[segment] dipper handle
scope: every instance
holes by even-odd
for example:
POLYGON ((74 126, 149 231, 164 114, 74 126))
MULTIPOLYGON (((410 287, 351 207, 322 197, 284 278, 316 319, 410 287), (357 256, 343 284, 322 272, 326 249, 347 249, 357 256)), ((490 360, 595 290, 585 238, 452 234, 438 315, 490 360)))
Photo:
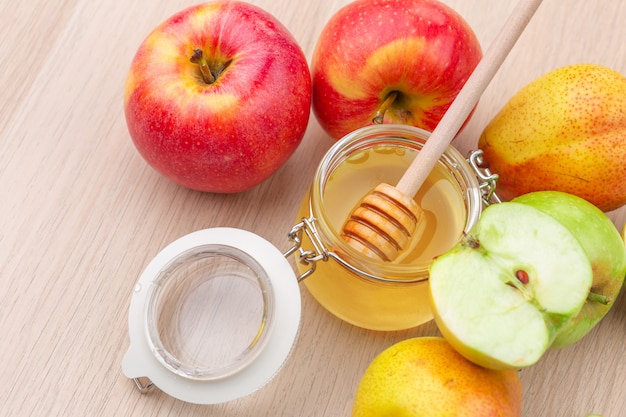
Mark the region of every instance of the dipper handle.
POLYGON ((459 93, 430 136, 426 143, 397 184, 396 188, 407 195, 412 196, 417 192, 432 170, 439 159, 456 135, 491 80, 512 48, 539 6, 543 0, 521 0, 511 14, 492 44, 474 70, 459 93))
POLYGON ((413 198, 455 136, 489 83, 510 51, 541 3, 541 0, 520 0, 489 48, 422 148, 395 187, 384 183, 377 187, 361 201, 344 225, 342 237, 349 245, 367 256, 385 261, 393 261, 407 245, 417 226, 422 210, 413 198))

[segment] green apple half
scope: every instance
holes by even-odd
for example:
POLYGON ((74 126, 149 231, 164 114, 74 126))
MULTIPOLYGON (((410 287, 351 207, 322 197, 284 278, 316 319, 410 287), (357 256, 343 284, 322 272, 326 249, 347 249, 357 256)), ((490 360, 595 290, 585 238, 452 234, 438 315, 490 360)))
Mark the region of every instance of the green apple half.
POLYGON ((434 317, 442 334, 456 350, 472 362, 490 369, 519 369, 536 363, 550 346, 562 326, 582 309, 592 284, 592 268, 585 252, 578 240, 568 229, 551 216, 529 205, 513 202, 507 202, 487 207, 477 223, 454 248, 437 258, 431 266, 429 279, 434 317))
POLYGON ((597 207, 586 200, 571 194, 555 191, 542 191, 525 194, 513 200, 513 201, 534 207, 553 217, 562 224, 577 237, 592 265, 593 279, 590 295, 587 299, 584 306, 577 316, 568 322, 561 328, 550 348, 560 348, 569 346, 581 339, 603 318, 610 309, 621 290, 626 274, 626 248, 618 230, 608 216, 597 207))

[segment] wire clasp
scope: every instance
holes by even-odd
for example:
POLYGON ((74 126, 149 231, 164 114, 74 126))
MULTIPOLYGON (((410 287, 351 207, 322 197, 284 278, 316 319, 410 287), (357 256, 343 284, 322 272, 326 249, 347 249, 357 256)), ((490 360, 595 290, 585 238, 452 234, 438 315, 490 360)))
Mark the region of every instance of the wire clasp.
POLYGON ((467 160, 479 180, 479 187, 481 191, 483 203, 487 206, 493 204, 502 202, 500 198, 496 193, 496 184, 499 177, 498 174, 492 173, 489 168, 484 166, 485 162, 483 158, 483 151, 479 149, 471 152, 467 160))
POLYGON ((323 243, 315 226, 315 218, 312 217, 308 218, 303 218, 301 222, 295 225, 288 234, 289 240, 295 243, 289 250, 284 253, 284 256, 287 257, 299 250, 298 262, 304 265, 310 265, 309 269, 302 273, 298 278, 298 283, 314 272, 318 261, 327 261, 329 257, 329 252, 323 243), (314 247, 312 250, 305 250, 301 248, 303 234, 304 232, 314 247))

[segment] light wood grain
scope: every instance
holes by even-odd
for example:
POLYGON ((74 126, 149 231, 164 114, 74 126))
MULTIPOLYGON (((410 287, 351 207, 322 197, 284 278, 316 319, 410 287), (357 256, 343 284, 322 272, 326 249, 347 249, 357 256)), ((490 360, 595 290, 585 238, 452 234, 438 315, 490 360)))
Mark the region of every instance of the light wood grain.
MULTIPOLYGON (((268 181, 253 190, 235 195, 211 195, 185 190, 167 181, 146 166, 131 144, 122 112, 122 89, 128 66, 139 43, 158 22, 191 3, 182 0, 150 1, 31 0, 27 2, 3 1, 0 5, 0 329, 0 415, 5 416, 348 416, 357 381, 372 358, 391 343, 408 337, 438 334, 433 322, 405 332, 377 333, 355 328, 332 317, 303 290, 302 330, 292 355, 280 374, 262 390, 243 399, 216 406, 195 406, 177 401, 155 390, 147 395, 139 394, 121 372, 120 364, 128 345, 127 314, 133 285, 146 264, 163 246, 186 233, 206 227, 232 226, 258 233, 283 250, 290 246, 286 238, 301 198, 322 155, 332 143, 313 118, 302 145, 284 167, 268 181)), ((482 98, 474 117, 454 144, 463 153, 473 148, 482 128, 515 91, 544 72, 569 63, 592 62, 607 65, 626 74, 626 3, 619 0, 545 0, 482 98)), ((626 409, 626 298, 623 292, 610 313, 587 339, 568 349, 550 352, 540 363, 521 373, 525 392, 524 416, 578 417, 594 411, 608 417, 621 417, 626 409)), ((328 18, 348 0, 252 0, 284 22, 310 58, 316 39, 328 18)), ((484 46, 488 45, 516 2, 489 0, 444 0, 468 20, 484 46)), ((626 208, 609 214, 620 228, 626 221, 626 208)))

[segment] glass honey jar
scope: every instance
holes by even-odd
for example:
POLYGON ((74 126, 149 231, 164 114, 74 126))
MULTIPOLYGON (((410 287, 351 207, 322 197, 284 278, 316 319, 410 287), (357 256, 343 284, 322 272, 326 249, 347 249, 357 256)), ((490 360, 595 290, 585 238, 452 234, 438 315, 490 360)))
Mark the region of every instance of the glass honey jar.
POLYGON ((423 210, 423 215, 409 247, 392 263, 366 257, 349 246, 340 236, 343 225, 357 203, 379 183, 396 184, 429 137, 428 132, 405 125, 374 125, 357 130, 338 141, 325 155, 316 172, 310 189, 302 201, 297 217, 299 223, 292 232, 301 243, 296 257, 298 270, 306 277, 304 284, 317 301, 336 316, 354 325, 373 330, 399 330, 417 326, 433 318, 429 304, 428 270, 433 259, 453 247, 464 232, 469 230, 477 221, 482 209, 484 195, 477 174, 477 165, 472 166, 453 146, 448 148, 414 198, 423 210))

